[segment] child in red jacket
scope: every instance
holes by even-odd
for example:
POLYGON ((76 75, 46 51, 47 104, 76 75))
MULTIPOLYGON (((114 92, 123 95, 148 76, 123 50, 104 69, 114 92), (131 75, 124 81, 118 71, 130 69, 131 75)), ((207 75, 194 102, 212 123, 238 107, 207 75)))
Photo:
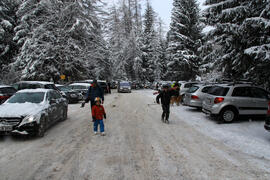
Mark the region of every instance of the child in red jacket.
POLYGON ((106 115, 104 107, 101 104, 101 102, 99 97, 98 97, 96 98, 95 99, 95 104, 92 108, 92 116, 94 124, 94 133, 96 136, 98 129, 98 125, 100 125, 100 131, 102 136, 106 135, 105 134, 104 129, 103 116, 106 120, 106 115))

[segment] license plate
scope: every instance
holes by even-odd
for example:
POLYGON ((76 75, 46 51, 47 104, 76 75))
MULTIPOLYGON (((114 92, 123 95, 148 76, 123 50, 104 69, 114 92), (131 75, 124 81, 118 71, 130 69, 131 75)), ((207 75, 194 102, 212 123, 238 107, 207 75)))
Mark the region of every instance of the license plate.
POLYGON ((12 126, 0 126, 0 131, 12 131, 12 126))

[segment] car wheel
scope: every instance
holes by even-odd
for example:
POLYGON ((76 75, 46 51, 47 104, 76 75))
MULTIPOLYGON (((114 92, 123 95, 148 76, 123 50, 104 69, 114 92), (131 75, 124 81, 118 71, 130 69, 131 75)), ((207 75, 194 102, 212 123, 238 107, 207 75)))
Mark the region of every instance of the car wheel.
POLYGON ((67 118, 67 112, 68 112, 67 108, 68 107, 64 108, 62 116, 62 121, 66 120, 67 118))
POLYGON ((45 133, 46 129, 46 122, 45 117, 41 117, 39 126, 38 127, 37 136, 39 137, 43 137, 45 133))
POLYGON ((219 116, 219 118, 221 122, 230 123, 234 121, 237 117, 237 112, 232 108, 226 108, 222 110, 219 116))

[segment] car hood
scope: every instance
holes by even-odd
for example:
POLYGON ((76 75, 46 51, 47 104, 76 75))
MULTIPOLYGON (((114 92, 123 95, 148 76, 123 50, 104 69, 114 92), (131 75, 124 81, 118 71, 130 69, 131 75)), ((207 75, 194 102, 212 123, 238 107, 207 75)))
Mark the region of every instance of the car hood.
POLYGON ((45 105, 41 103, 40 104, 30 103, 5 103, 0 106, 0 117, 24 117, 30 115, 34 115, 40 113, 45 107, 45 105))

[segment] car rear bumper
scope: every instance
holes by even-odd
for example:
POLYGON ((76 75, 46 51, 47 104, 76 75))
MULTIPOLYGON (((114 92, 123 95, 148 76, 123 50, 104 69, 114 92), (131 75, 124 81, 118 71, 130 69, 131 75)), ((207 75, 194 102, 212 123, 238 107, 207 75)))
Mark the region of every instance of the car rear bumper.
POLYGON ((119 92, 127 92, 128 93, 132 91, 128 89, 127 89, 120 89, 119 92))
POLYGON ((201 101, 189 100, 190 101, 186 101, 185 104, 186 105, 192 107, 202 107, 202 102, 201 101))

